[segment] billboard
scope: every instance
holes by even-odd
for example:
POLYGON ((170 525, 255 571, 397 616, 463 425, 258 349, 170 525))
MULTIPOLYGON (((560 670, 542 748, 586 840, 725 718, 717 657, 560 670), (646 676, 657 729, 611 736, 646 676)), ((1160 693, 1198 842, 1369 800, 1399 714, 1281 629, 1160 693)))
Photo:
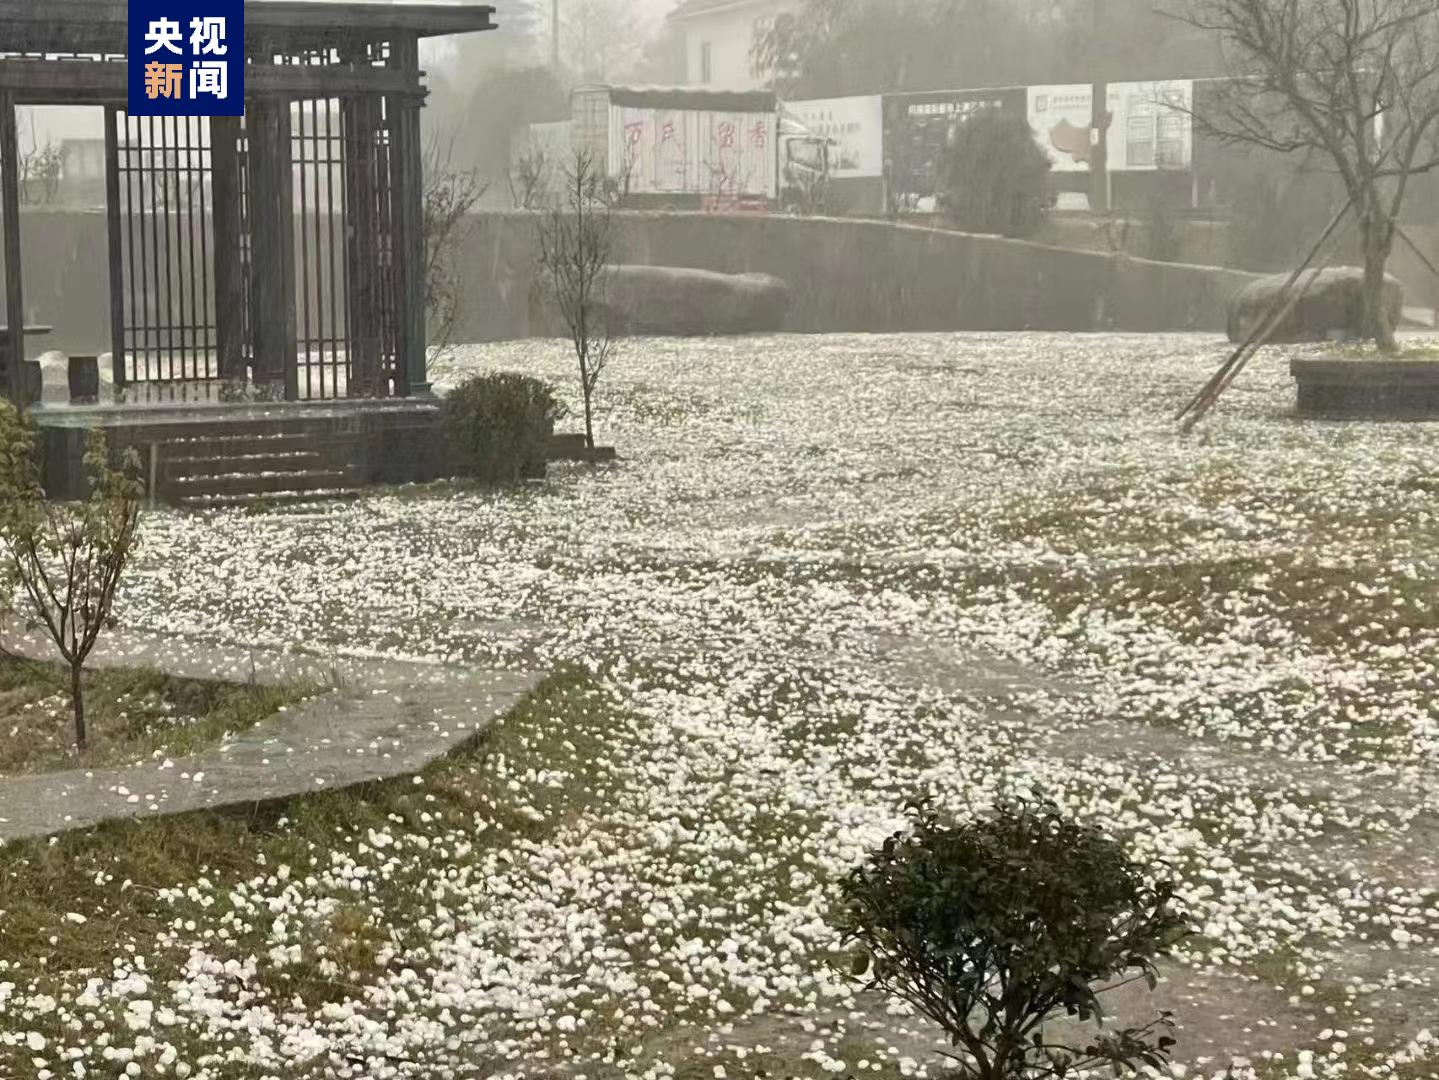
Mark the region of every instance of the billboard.
POLYGON ((830 176, 838 179, 855 178, 878 178, 884 174, 883 98, 876 95, 791 102, 785 106, 786 110, 811 133, 830 139, 830 176))
POLYGON ((1093 88, 1090 84, 1039 85, 1027 88, 1027 117, 1038 144, 1047 153, 1054 172, 1074 172, 1089 171, 1097 146, 1093 131, 1093 88))
MULTIPOLYGON (((1106 163, 1109 172, 1183 170, 1191 168, 1193 153, 1193 82, 1184 80, 1111 84, 1107 88, 1107 140, 1106 163)), ((1038 144, 1047 152, 1055 172, 1088 172, 1099 144, 1093 130, 1093 88, 1087 84, 1028 87, 1028 119, 1038 144)))
POLYGON ((1107 160, 1110 171, 1189 170, 1193 162, 1194 126, 1193 119, 1194 83, 1186 79, 1158 82, 1114 83, 1108 89, 1109 106, 1113 120, 1109 136, 1107 160))
POLYGON ((692 109, 615 106, 610 109, 609 152, 610 171, 625 194, 689 194, 775 198, 777 194, 777 114, 692 109))
POLYGON ((910 93, 885 96, 884 102, 884 129, 883 146, 893 198, 903 205, 932 201, 938 191, 940 164, 959 124, 974 112, 985 109, 1001 109, 1021 116, 1025 107, 1025 90, 1021 87, 910 93))

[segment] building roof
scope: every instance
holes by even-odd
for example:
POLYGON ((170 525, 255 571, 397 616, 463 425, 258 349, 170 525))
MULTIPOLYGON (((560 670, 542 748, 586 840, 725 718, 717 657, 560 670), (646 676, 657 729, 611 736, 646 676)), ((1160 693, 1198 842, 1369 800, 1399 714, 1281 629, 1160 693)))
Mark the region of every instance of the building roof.
POLYGON ((731 112, 773 112, 777 106, 777 95, 770 90, 740 91, 717 90, 693 86, 668 87, 664 86, 617 86, 605 84, 594 84, 576 88, 576 93, 605 93, 613 105, 624 107, 675 110, 731 112))
POLYGON ((684 0, 670 14, 667 18, 682 19, 757 6, 765 6, 776 7, 780 5, 775 0, 684 0))
MULTIPOLYGON (((252 54, 275 42, 287 52, 336 47, 340 45, 382 41, 400 33, 429 37, 494 29, 493 7, 485 4, 368 2, 364 0, 245 0, 246 35, 252 54)), ((0 50, 7 52, 41 52, 122 55, 127 49, 128 5, 125 0, 0 0, 0 27, 5 28, 0 50)))

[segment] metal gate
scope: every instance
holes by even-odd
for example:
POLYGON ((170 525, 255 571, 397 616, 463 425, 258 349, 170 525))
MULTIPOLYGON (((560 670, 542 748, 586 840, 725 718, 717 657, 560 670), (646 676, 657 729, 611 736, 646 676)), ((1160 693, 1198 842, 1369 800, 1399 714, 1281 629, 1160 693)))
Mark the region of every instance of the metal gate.
POLYGON ((112 290, 116 386, 202 384, 233 378, 277 379, 283 372, 256 355, 283 356, 285 396, 303 400, 402 395, 400 275, 396 265, 397 212, 389 103, 378 96, 299 100, 269 111, 264 122, 278 129, 289 160, 262 162, 243 121, 130 117, 118 107, 108 109, 110 235, 112 290), (294 270, 293 283, 276 284, 274 269, 262 270, 261 244, 269 254, 285 249, 280 266, 294 270), (289 296, 293 301, 293 335, 274 332, 291 322, 289 296), (254 205, 263 190, 266 206, 254 205))
POLYGON ((371 97, 300 101, 293 108, 293 140, 298 347, 298 388, 301 398, 396 395, 403 392, 398 365, 398 312, 391 138, 384 100, 371 97))
POLYGON ((118 271, 124 282, 123 294, 113 302, 117 386, 134 383, 177 384, 213 380, 220 377, 212 254, 215 245, 212 212, 213 165, 208 121, 194 117, 133 117, 112 106, 108 111, 110 222, 112 274, 118 271))
POLYGON ((397 299, 394 259, 390 138, 382 100, 366 99, 319 99, 296 102, 292 116, 292 151, 294 178, 298 389, 300 397, 387 396, 402 392, 398 380, 397 299))

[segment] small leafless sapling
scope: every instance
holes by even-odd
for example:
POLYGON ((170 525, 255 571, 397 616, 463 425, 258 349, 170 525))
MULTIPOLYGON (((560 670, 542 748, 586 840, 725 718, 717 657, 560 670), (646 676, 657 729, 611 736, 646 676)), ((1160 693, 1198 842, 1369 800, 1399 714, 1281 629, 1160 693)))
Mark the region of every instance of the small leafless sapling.
POLYGON ((30 460, 11 460, 6 503, 0 536, 4 549, 6 588, 18 587, 32 615, 45 627, 68 667, 77 746, 83 752, 87 743, 82 673, 102 631, 112 624, 115 598, 122 576, 138 545, 140 512, 144 494, 138 457, 132 449, 119 470, 111 467, 104 435, 92 431, 84 460, 93 484, 88 500, 71 505, 45 501, 30 460))
POLYGON ((461 283, 455 260, 456 251, 465 234, 467 218, 487 192, 489 185, 475 169, 456 169, 453 164, 452 146, 444 147, 433 141, 426 148, 423 226, 425 245, 424 282, 432 345, 443 351, 450 343, 458 317, 461 283))
POLYGON ((508 182, 515 210, 533 210, 538 208, 551 186, 552 174, 552 163, 545 149, 540 146, 532 146, 516 157, 507 175, 508 182))
POLYGON ((539 226, 540 265, 545 282, 569 334, 578 363, 584 408, 586 445, 593 450, 593 394, 610 358, 612 341, 606 304, 607 281, 614 260, 613 213, 605 198, 605 177, 589 152, 577 152, 565 179, 565 194, 561 204, 545 214, 539 226))

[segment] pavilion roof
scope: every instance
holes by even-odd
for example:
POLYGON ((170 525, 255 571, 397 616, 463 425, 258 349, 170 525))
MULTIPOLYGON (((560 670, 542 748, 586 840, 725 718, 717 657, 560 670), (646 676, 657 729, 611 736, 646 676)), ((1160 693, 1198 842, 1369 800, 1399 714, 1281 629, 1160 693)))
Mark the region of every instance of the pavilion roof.
MULTIPOLYGON (((485 4, 367 2, 363 0, 245 0, 247 46, 251 55, 263 55, 272 49, 288 54, 382 42, 399 33, 428 37, 494 29, 493 7, 485 4)), ((125 54, 128 19, 126 0, 0 0, 0 53, 125 54)))

